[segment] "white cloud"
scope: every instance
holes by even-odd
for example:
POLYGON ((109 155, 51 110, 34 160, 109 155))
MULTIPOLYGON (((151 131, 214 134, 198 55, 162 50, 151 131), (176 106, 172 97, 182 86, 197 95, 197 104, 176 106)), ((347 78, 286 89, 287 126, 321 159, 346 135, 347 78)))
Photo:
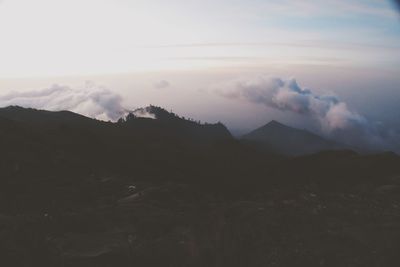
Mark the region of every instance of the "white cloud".
POLYGON ((295 79, 286 80, 267 76, 260 76, 255 79, 241 79, 218 85, 214 89, 216 93, 224 97, 232 99, 238 99, 251 102, 257 104, 261 104, 284 111, 300 114, 307 118, 311 118, 317 125, 321 133, 326 136, 346 144, 375 149, 393 149, 392 144, 397 141, 392 138, 392 141, 385 140, 386 132, 379 132, 375 124, 369 121, 363 116, 354 111, 350 110, 346 104, 337 97, 333 95, 319 95, 306 88, 301 88, 297 83, 295 79))
POLYGON ((81 114, 90 117, 102 120, 108 120, 115 121, 126 114, 127 110, 122 105, 122 98, 118 95, 105 88, 97 86, 91 82, 87 82, 83 88, 71 88, 67 86, 54 85, 50 87, 41 90, 24 92, 12 92, 6 95, 0 96, 0 106, 18 105, 18 106, 55 111, 63 110, 67 110, 81 114))
POLYGON ((161 89, 166 88, 170 86, 170 83, 169 82, 165 80, 162 80, 154 84, 154 87, 158 89, 161 89))

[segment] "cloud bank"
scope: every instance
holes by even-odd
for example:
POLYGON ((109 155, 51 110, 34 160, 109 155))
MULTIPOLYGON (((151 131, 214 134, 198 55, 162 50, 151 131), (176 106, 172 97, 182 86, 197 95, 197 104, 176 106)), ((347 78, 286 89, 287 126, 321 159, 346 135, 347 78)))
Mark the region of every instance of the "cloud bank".
POLYGON ((312 119, 315 123, 321 134, 327 137, 352 146, 362 147, 372 149, 392 149, 399 144, 399 139, 397 134, 389 131, 383 131, 378 125, 371 122, 363 116, 348 108, 347 104, 334 95, 319 95, 306 88, 301 88, 297 83, 295 79, 284 79, 266 76, 261 76, 255 79, 245 79, 232 81, 228 83, 220 85, 214 88, 215 92, 221 96, 232 99, 238 99, 251 102, 257 104, 262 104, 283 111, 296 113, 312 119))
POLYGON ((170 86, 170 83, 169 82, 165 80, 162 80, 154 84, 154 87, 157 89, 161 89, 166 88, 170 86))
POLYGON ((67 110, 78 113, 83 115, 101 120, 107 120, 115 121, 124 116, 129 112, 122 105, 122 97, 105 88, 96 86, 93 82, 87 82, 83 88, 76 89, 66 86, 54 85, 48 88, 36 91, 14 92, 1 96, 0 97, 0 106, 3 107, 13 105, 32 108, 50 110, 52 111, 67 110))

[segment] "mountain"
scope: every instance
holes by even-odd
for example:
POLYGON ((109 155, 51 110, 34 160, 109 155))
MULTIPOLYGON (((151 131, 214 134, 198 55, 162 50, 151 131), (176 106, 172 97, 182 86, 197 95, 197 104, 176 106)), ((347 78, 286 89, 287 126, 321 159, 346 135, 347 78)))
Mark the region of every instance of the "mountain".
MULTIPOLYGON (((144 266, 213 266, 230 267, 255 266, 400 266, 398 251, 400 244, 400 157, 393 153, 364 155, 351 151, 326 151, 300 157, 288 157, 262 151, 232 137, 223 124, 202 124, 179 116, 160 107, 150 106, 134 111, 115 123, 95 120, 67 111, 54 112, 16 107, 0 108, 0 259, 3 266, 60 266, 71 267, 144 266)), ((276 138, 282 137, 300 142, 324 142, 313 134, 272 122, 260 131, 276 138)))
POLYGON ((302 130, 290 127, 273 120, 265 125, 243 136, 242 139, 246 141, 254 143, 257 145, 261 145, 262 148, 276 153, 287 155, 301 155, 310 154, 326 150, 332 150, 345 149, 345 146, 323 138, 306 130, 302 130))
POLYGON ((178 138, 182 140, 192 141, 199 143, 221 140, 232 139, 232 135, 222 123, 209 124, 209 123, 202 124, 191 119, 187 119, 179 116, 160 107, 151 105, 147 107, 138 109, 132 112, 125 118, 119 120, 119 124, 135 132, 135 134, 141 134, 147 137, 162 138, 178 138))
POLYGON ((89 174, 117 172, 125 174, 133 172, 137 175, 157 176, 167 169, 179 173, 181 169, 190 167, 183 165, 178 165, 178 161, 184 162, 187 157, 198 158, 206 156, 204 151, 220 143, 232 142, 233 138, 225 126, 220 123, 214 124, 202 124, 181 118, 159 107, 151 106, 146 109, 161 119, 143 118, 131 114, 125 119, 115 123, 100 121, 82 116, 68 111, 53 112, 49 111, 30 109, 13 106, 0 109, 0 144, 1 148, 0 167, 2 172, 22 177, 31 176, 49 177, 57 174, 64 177, 89 174), (133 166, 132 162, 138 163, 133 166))

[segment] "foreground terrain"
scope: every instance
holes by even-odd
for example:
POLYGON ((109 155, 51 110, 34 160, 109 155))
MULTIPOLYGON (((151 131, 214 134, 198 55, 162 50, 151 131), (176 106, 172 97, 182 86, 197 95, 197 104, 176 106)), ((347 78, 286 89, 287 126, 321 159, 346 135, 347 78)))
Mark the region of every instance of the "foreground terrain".
POLYGON ((287 157, 263 150, 234 139, 222 124, 201 124, 181 118, 156 107, 148 110, 158 115, 156 120, 130 117, 117 123, 100 122, 67 112, 47 112, 10 107, 0 110, 1 159, 0 214, 0 260, 6 266, 242 266, 400 266, 400 157, 390 152, 370 155, 363 155, 350 151, 328 151, 296 157, 287 157))

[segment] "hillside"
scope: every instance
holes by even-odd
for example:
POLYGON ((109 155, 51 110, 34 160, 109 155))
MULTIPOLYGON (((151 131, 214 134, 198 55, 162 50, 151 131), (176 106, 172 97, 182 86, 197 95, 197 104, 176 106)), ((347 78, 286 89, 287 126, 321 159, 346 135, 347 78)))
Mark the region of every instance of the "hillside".
MULTIPOLYGON (((255 148, 251 144, 233 139, 223 124, 201 124, 180 117, 159 107, 150 106, 115 123, 94 120, 69 112, 53 112, 13 107, 0 109, 0 260, 7 266, 63 266, 70 267, 146 266, 232 267, 255 266, 357 266, 362 267, 399 266, 400 260, 397 249, 400 245, 400 157, 393 153, 362 155, 350 150, 328 151, 297 157, 286 157, 255 148)), ((296 136, 295 141, 324 142, 308 133, 293 131, 296 136)), ((266 128, 285 132, 286 127, 274 122, 266 128)))
MULTIPOLYGON (((53 112, 15 107, 0 108, 0 129, 2 154, 7 156, 3 157, 5 172, 20 176, 29 175, 51 176, 55 173, 68 173, 77 170, 82 174, 120 171, 124 173, 129 172, 132 161, 147 161, 135 169, 135 173, 148 172, 144 167, 157 162, 159 169, 171 167, 170 161, 179 161, 189 153, 198 156, 193 152, 221 142, 234 141, 229 132, 222 124, 200 124, 180 118, 172 114, 168 117, 164 116, 159 119, 141 118, 133 116, 127 116, 131 118, 117 123, 98 121, 68 111, 53 112)), ((164 110, 158 108, 157 113, 169 114, 164 110)))

